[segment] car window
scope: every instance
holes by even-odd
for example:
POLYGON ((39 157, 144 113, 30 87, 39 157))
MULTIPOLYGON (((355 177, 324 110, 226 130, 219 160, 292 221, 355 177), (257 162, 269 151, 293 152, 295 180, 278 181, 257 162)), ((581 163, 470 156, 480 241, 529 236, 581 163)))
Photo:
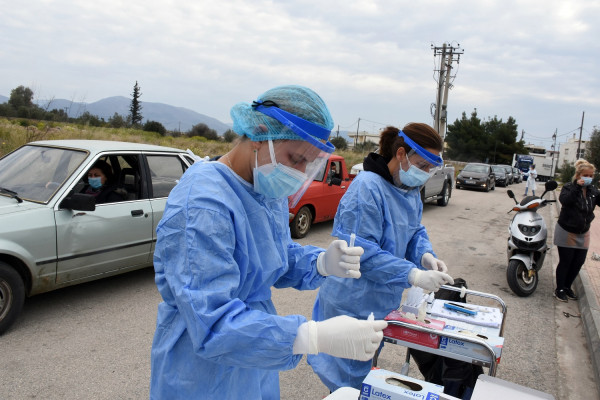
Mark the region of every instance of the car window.
POLYGON ((87 172, 86 170, 74 188, 72 192, 94 194, 97 198, 97 204, 112 203, 134 200, 143 198, 140 171, 139 154, 117 154, 103 154, 91 163, 90 167, 99 161, 104 162, 109 165, 110 169, 108 178, 102 191, 107 191, 107 193, 96 195, 94 190, 90 187, 88 181, 87 172))
POLYGON ((88 155, 85 151, 32 145, 22 147, 0 159, 0 188, 15 192, 21 199, 44 203, 48 201, 71 175, 88 155))
POLYGON ((151 177, 152 185, 152 197, 154 198, 167 197, 174 186, 178 183, 180 178, 187 168, 185 164, 178 155, 148 155, 147 159, 151 177))
POLYGON ((487 173, 488 169, 486 166, 482 165, 467 164, 463 170, 469 172, 487 173))

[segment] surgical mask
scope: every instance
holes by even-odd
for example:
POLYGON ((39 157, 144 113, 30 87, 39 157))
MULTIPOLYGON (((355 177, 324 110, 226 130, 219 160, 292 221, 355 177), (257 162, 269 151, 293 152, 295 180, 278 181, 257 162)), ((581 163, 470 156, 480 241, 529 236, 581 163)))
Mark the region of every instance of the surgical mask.
POLYGON ((255 152, 255 167, 253 171, 254 179, 254 190, 263 195, 270 198, 284 198, 292 195, 297 192, 308 179, 306 174, 291 167, 276 162, 272 140, 268 140, 269 150, 271 159, 271 163, 260 166, 258 166, 257 155, 255 152))
POLYGON ((99 177, 89 177, 88 180, 90 186, 94 189, 99 189, 102 185, 101 178, 99 177))
POLYGON ((430 173, 424 171, 411 164, 407 155, 407 161, 410 167, 405 172, 400 164, 399 171, 399 179, 402 184, 407 186, 414 187, 418 187, 424 185, 428 181, 430 177, 430 173))
POLYGON ((588 186, 591 185, 592 181, 593 178, 591 177, 582 177, 582 178, 584 181, 584 186, 588 186))

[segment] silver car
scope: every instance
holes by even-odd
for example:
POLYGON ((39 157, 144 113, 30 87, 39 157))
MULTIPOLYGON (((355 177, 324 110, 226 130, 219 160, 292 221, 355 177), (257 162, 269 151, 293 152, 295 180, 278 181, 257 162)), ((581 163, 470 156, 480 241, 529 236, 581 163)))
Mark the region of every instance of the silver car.
POLYGON ((60 288, 151 266, 156 238, 156 227, 163 214, 168 194, 195 159, 185 151, 166 147, 124 142, 82 140, 34 141, 0 158, 0 335, 14 322, 22 308, 26 297, 60 288), (87 180, 87 171, 99 159, 110 165, 123 200, 110 203, 97 204, 94 196, 82 192, 87 180))

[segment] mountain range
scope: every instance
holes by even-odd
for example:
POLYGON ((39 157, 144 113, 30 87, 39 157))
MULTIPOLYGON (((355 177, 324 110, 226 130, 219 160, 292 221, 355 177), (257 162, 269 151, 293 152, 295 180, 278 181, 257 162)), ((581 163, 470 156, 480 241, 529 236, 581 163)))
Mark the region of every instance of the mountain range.
MULTIPOLYGON (((220 136, 232 127, 216 119, 183 107, 177 107, 167 104, 141 101, 141 112, 144 122, 149 120, 159 122, 168 130, 172 131, 187 132, 195 125, 202 123, 206 124, 209 128, 214 129, 220 136)), ((124 117, 130 114, 131 99, 123 96, 112 96, 92 103, 76 102, 64 99, 40 100, 35 100, 34 103, 40 107, 47 110, 60 109, 65 110, 69 117, 76 118, 80 116, 86 111, 106 121, 117 113, 124 117)), ((0 104, 8 101, 7 97, 0 95, 0 104)))
MULTIPOLYGON (((141 101, 142 108, 141 112, 144 122, 148 120, 160 122, 168 131, 188 132, 195 125, 203 123, 221 135, 231 128, 231 124, 224 123, 216 119, 183 107, 177 107, 167 104, 141 101)), ((61 109, 66 111, 69 117, 76 118, 80 116, 86 111, 106 121, 117 113, 124 117, 130 114, 131 99, 123 96, 112 96, 92 103, 76 102, 64 99, 40 100, 34 100, 35 104, 46 110, 61 109)), ((352 133, 347 131, 340 131, 339 135, 345 138, 348 142, 353 142, 352 133)), ((0 95, 0 104, 9 101, 8 97, 0 95)), ((333 130, 331 138, 336 136, 337 132, 333 130)))

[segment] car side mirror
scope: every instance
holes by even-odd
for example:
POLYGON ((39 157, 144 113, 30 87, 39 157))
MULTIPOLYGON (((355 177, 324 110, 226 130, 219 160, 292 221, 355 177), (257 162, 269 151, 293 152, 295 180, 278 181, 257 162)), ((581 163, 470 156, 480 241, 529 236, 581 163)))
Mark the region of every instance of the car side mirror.
POLYGON ((60 204, 59 207, 64 209, 68 209, 78 211, 95 211, 96 200, 95 197, 89 194, 79 193, 75 193, 65 198, 60 204))

